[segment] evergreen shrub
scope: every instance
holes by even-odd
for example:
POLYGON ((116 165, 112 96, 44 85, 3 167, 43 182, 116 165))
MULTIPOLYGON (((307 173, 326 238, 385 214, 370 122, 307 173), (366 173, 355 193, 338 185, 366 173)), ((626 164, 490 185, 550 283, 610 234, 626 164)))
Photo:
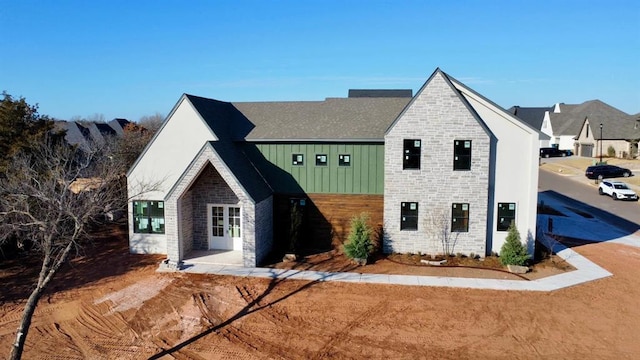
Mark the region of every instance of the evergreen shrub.
POLYGON ((346 256, 352 259, 367 259, 369 255, 373 251, 374 247, 371 237, 373 231, 372 230, 368 223, 369 217, 367 213, 362 213, 359 215, 354 217, 351 222, 350 232, 348 238, 348 242, 344 244, 344 252, 346 256))
POLYGON ((512 222, 508 230, 508 234, 505 242, 501 248, 499 260, 504 265, 516 265, 523 266, 527 263, 531 256, 528 254, 527 249, 522 243, 520 239, 520 235, 514 223, 512 222))

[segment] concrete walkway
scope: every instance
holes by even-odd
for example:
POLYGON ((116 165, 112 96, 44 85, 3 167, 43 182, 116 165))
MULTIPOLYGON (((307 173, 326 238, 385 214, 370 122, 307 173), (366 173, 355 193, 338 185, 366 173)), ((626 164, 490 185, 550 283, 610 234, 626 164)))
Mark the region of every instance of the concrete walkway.
MULTIPOLYGON (((555 247, 557 255, 574 266, 577 270, 540 279, 531 281, 467 278, 428 276, 376 274, 365 274, 350 272, 326 272, 263 268, 248 268, 233 266, 196 263, 186 263, 180 271, 190 273, 238 276, 243 277, 255 277, 285 280, 283 279, 314 281, 332 281, 358 283, 385 284, 416 286, 432 286, 500 290, 537 291, 551 291, 611 276, 612 274, 570 249, 559 244, 555 247)), ((159 271, 171 271, 160 268, 159 271)))
MULTIPOLYGON (((191 273, 238 276, 243 277, 255 277, 284 280, 327 281, 415 286, 431 286, 499 290, 534 291, 552 291, 611 276, 612 274, 583 256, 559 243, 555 242, 553 249, 558 256, 574 266, 577 270, 530 281, 448 277, 380 274, 364 274, 352 272, 326 272, 265 268, 246 268, 238 266, 210 264, 186 260, 179 271, 191 273)), ((640 247, 640 236, 626 233, 600 221, 595 218, 588 218, 576 213, 557 200, 544 194, 539 194, 539 200, 555 209, 563 212, 565 216, 539 215, 538 221, 544 225, 551 216, 554 220, 553 234, 596 242, 608 242, 624 244, 629 246, 640 247)), ((158 271, 174 271, 161 264, 158 271)))

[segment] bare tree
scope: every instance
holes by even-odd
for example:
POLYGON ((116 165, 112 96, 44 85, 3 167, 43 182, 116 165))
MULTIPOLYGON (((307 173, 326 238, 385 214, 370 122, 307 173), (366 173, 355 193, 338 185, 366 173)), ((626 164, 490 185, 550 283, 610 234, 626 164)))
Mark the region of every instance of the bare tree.
POLYGON ((452 255, 458 238, 459 232, 451 232, 451 217, 449 211, 443 208, 435 208, 427 215, 426 222, 426 229, 429 234, 439 242, 442 249, 442 252, 444 256, 452 255))
POLYGON ((554 256, 553 256, 558 248, 561 248, 561 243, 556 239, 552 233, 545 231, 543 223, 544 222, 538 221, 537 228, 537 241, 545 247, 548 252, 548 256, 551 261, 555 262, 554 256))
POLYGON ((164 120, 164 116, 157 112, 152 115, 142 116, 138 122, 138 124, 149 131, 153 134, 160 128, 164 120))
MULTIPOLYGON (((111 143, 94 144, 87 150, 80 150, 76 147, 71 147, 61 142, 57 144, 47 141, 31 151, 14 157, 4 177, 0 179, 0 244, 13 236, 22 244, 28 242, 32 250, 41 253, 42 263, 37 282, 26 303, 11 352, 10 359, 20 359, 35 309, 46 287, 72 254, 77 254, 84 241, 88 240, 88 230, 112 211, 126 208, 127 199, 126 192, 125 163, 112 156, 111 143)), ((148 186, 143 192, 153 190, 153 186, 148 186)))

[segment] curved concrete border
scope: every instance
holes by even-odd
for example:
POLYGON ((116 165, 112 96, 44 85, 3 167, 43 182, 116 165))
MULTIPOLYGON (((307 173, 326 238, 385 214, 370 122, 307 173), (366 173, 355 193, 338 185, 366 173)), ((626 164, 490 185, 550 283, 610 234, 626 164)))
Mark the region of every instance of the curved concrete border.
MULTIPOLYGON (((231 266, 195 263, 185 263, 185 267, 181 271, 188 273, 194 273, 277 279, 283 280, 285 279, 315 281, 323 282, 328 281, 416 286, 427 286, 500 290, 535 291, 552 291, 611 276, 612 274, 571 249, 556 243, 556 254, 576 268, 576 270, 548 277, 530 281, 468 278, 429 276, 378 274, 365 274, 350 272, 326 272, 265 268, 247 268, 231 266)), ((172 271, 161 266, 158 271, 172 271)))

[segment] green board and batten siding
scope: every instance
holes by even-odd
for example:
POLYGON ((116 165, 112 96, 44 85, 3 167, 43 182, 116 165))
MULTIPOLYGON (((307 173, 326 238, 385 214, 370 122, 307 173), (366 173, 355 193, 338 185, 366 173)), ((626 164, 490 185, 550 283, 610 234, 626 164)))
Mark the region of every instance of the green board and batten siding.
MULTIPOLYGON (((384 191, 384 143, 362 143, 339 144, 315 143, 255 143, 256 147, 269 162, 292 176, 303 190, 307 193, 356 194, 375 194, 382 195, 384 191), (340 166, 338 157, 343 154, 351 155, 351 166, 340 166), (304 165, 292 165, 292 154, 304 154, 304 165), (326 154, 328 158, 327 166, 316 166, 316 155, 326 154)), ((277 192, 296 192, 291 189, 277 188, 277 192)), ((281 182, 275 187, 283 186, 281 182)))

